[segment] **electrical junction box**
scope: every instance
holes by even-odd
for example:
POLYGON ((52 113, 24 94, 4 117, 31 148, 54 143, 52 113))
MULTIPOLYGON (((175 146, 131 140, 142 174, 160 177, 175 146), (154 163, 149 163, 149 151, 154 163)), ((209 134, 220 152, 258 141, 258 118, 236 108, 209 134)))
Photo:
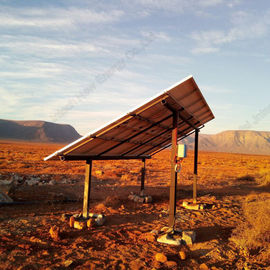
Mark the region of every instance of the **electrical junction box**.
POLYGON ((187 148, 185 144, 178 144, 177 149, 177 157, 180 158, 185 158, 187 155, 187 148))

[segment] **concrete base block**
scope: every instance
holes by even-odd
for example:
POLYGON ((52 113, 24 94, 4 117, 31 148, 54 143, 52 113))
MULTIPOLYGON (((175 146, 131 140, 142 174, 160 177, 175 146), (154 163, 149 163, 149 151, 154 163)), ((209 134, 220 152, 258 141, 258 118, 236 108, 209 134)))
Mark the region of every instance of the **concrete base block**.
POLYGON ((128 198, 129 199, 135 202, 144 203, 151 203, 152 201, 152 197, 147 195, 144 195, 144 191, 142 191, 141 190, 140 195, 132 194, 129 195, 128 198))
POLYGON ((80 230, 85 228, 88 227, 92 227, 92 225, 101 226, 105 223, 106 217, 105 219, 105 215, 101 214, 89 213, 89 217, 87 218, 85 218, 80 215, 76 214, 70 217, 70 226, 80 230))
POLYGON ((86 222, 85 221, 81 221, 75 220, 74 223, 74 225, 73 225, 75 229, 77 229, 81 230, 85 228, 86 228, 86 222))
POLYGON ((160 238, 159 236, 157 240, 160 244, 161 243, 177 246, 180 246, 181 244, 181 235, 176 235, 169 233, 165 233, 167 234, 161 235, 160 238))
POLYGON ((196 237, 196 233, 193 231, 183 231, 182 234, 182 240, 188 245, 192 245, 195 241, 196 237))
POLYGON ((163 234, 159 237, 158 237, 157 241, 161 243, 178 246, 184 243, 185 244, 190 245, 194 244, 196 237, 196 233, 193 231, 186 231, 176 230, 172 228, 168 227, 165 227, 161 229, 161 232, 165 232, 165 234, 163 234))
POLYGON ((201 210, 206 208, 205 204, 194 204, 184 201, 182 204, 183 207, 190 210, 201 210))

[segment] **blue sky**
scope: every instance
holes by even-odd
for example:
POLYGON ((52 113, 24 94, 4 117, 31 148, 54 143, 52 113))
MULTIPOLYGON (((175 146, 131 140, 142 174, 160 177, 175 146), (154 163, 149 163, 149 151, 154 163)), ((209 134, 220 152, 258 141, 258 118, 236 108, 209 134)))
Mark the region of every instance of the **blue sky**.
POLYGON ((113 1, 40 1, 9 1, 1 0, 0 8, 0 118, 19 120, 44 120, 72 124, 82 135, 129 111, 149 98, 189 75, 193 75, 216 118, 204 127, 203 133, 215 133, 229 129, 270 130, 270 4, 269 0, 177 0, 165 1, 155 0, 113 1))

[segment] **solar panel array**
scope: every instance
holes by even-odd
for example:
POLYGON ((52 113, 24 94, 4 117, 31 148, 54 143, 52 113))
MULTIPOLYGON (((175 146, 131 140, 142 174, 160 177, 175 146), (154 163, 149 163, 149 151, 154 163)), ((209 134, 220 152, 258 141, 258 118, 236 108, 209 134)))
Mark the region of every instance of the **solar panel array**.
POLYGON ((191 76, 178 83, 157 96, 131 112, 101 128, 87 134, 76 141, 57 151, 51 155, 45 158, 45 160, 56 159, 60 158, 77 160, 90 159, 144 158, 150 156, 171 143, 172 119, 172 112, 167 108, 168 106, 178 111, 179 120, 178 121, 178 137, 179 139, 187 135, 194 130, 201 127, 206 123, 214 118, 214 116, 192 76, 191 76))

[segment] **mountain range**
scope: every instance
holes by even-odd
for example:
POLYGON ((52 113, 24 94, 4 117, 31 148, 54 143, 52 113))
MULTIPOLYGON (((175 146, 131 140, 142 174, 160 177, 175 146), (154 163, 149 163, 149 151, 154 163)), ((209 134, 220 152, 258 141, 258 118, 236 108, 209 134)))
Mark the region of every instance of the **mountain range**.
MULTIPOLYGON (((199 149, 206 151, 239 153, 254 154, 261 154, 270 155, 270 132, 264 131, 240 130, 229 130, 214 134, 199 134, 199 149)), ((17 140, 52 143, 68 143, 77 139, 82 136, 70 125, 64 124, 59 124, 43 121, 22 121, 6 120, 0 119, 0 139, 13 140, 17 140)), ((189 150, 194 148, 194 134, 182 140, 181 142, 187 144, 189 150)))
POLYGON ((0 139, 29 141, 40 142, 63 143, 68 143, 73 141, 81 137, 79 133, 70 125, 62 124, 58 124, 50 122, 42 121, 20 121, 6 120, 0 119, 0 139))
MULTIPOLYGON (((199 148, 200 150, 220 152, 242 153, 251 154, 261 154, 270 155, 270 132, 266 131, 240 130, 229 130, 214 134, 199 134, 199 148)), ((187 145, 189 149, 194 149, 194 135, 192 135, 181 141, 187 145)))

